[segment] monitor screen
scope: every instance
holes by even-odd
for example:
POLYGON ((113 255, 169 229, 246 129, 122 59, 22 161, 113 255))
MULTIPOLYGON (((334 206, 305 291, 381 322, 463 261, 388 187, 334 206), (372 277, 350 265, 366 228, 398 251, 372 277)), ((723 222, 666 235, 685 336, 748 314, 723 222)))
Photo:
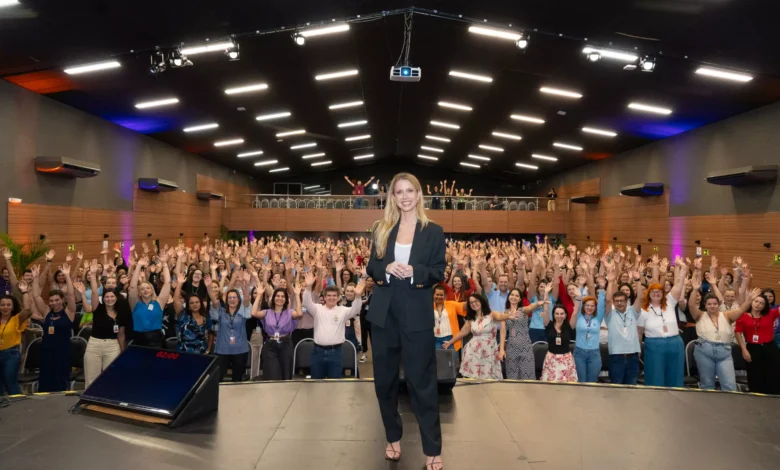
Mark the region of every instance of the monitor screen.
POLYGON ((82 400, 112 405, 131 410, 169 417, 173 417, 203 376, 209 369, 216 358, 212 356, 184 353, 176 351, 166 351, 144 347, 130 346, 112 362, 109 366, 82 394, 82 400))

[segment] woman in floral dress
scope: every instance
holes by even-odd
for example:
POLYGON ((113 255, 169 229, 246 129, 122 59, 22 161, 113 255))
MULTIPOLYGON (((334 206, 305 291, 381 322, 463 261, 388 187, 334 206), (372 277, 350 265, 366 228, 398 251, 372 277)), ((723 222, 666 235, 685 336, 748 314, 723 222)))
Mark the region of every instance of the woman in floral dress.
MULTIPOLYGON (((570 349, 574 331, 571 321, 567 320, 568 313, 563 305, 557 304, 551 308, 551 303, 548 299, 544 304, 542 315, 548 344, 548 351, 545 357, 541 378, 542 381, 578 382, 578 378, 574 359, 570 349)), ((574 311, 579 311, 581 304, 581 298, 575 298, 574 311)), ((550 285, 545 288, 551 290, 550 285)), ((575 322, 576 317, 572 316, 575 322)))
POLYGON ((535 380, 535 362, 532 344, 528 330, 529 326, 528 317, 539 305, 535 302, 525 307, 522 306, 522 295, 519 289, 510 289, 507 299, 505 312, 499 318, 504 321, 506 326, 506 378, 516 380, 535 380))
POLYGON ((463 377, 482 379, 502 379, 502 372, 500 363, 505 357, 504 345, 506 338, 506 330, 505 323, 501 319, 502 314, 490 311, 487 301, 481 295, 473 294, 468 298, 466 320, 463 328, 450 340, 444 343, 443 347, 446 348, 471 333, 473 336, 463 349, 463 358, 460 368, 460 372, 463 377), (500 344, 496 344, 496 332, 500 327, 500 344))

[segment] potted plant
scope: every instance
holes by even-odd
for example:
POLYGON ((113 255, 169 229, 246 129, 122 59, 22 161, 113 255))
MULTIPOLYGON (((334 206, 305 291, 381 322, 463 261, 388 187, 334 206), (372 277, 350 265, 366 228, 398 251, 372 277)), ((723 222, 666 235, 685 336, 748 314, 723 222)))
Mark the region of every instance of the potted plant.
POLYGON ((36 241, 32 240, 25 244, 15 243, 7 233, 0 233, 0 239, 3 243, 12 253, 11 263, 15 272, 20 276, 24 271, 37 260, 45 255, 49 248, 47 241, 43 238, 36 241))

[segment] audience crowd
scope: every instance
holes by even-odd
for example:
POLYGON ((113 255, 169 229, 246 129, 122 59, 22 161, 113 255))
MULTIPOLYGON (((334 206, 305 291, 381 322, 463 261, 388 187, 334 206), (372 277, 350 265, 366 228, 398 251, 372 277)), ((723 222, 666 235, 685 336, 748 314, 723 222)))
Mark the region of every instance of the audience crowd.
MULTIPOLYGON (((445 280, 434 289, 432 310, 437 349, 451 349, 459 358, 461 376, 478 379, 516 379, 579 382, 609 381, 613 383, 681 387, 686 383, 686 354, 692 349, 691 366, 696 368, 698 387, 705 389, 737 390, 736 360, 745 371, 748 391, 780 395, 780 324, 774 289, 751 285, 751 269, 738 257, 725 267, 716 258, 642 257, 636 249, 617 246, 581 248, 537 240, 448 241, 445 280), (546 353, 542 365, 536 363, 535 350, 546 353)), ((85 260, 81 253, 67 253, 61 266, 54 266, 55 251, 49 251, 41 264, 28 267, 19 279, 10 262, 11 254, 6 248, 0 302, 0 395, 21 393, 18 378, 23 359, 24 330, 36 331, 41 338, 38 391, 68 390, 71 378, 70 338, 88 327, 89 337, 84 360, 84 381, 88 387, 129 344, 175 348, 184 352, 219 356, 223 378, 230 369, 232 382, 244 380, 250 363, 249 379, 286 380, 293 378, 293 348, 308 337, 318 345, 311 357, 311 378, 340 378, 344 369, 342 347, 351 342, 365 363, 371 336, 371 325, 365 320, 375 283, 364 271, 371 251, 369 238, 344 239, 267 237, 254 240, 212 241, 207 238, 194 247, 131 247, 125 260, 119 247, 102 251, 102 259, 85 260)), ((431 193, 437 206, 459 204, 455 191, 444 182, 431 193)))

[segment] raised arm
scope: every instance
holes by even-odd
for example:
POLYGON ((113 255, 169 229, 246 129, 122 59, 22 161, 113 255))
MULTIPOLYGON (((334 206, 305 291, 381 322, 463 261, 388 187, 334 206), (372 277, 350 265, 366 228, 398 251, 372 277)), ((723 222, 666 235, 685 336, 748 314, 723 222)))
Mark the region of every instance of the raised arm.
POLYGON ((742 278, 739 289, 738 294, 738 301, 743 302, 746 298, 752 277, 751 270, 748 265, 744 265, 742 271, 742 278))
POLYGON ((131 278, 130 284, 128 288, 128 300, 131 312, 133 310, 138 301, 138 284, 142 267, 149 263, 146 258, 141 258, 136 265, 135 269, 131 278))
POLYGON ((32 289, 32 295, 33 301, 36 307, 41 314, 45 315, 45 311, 46 312, 50 311, 48 307, 41 297, 40 272, 39 266, 36 265, 32 267, 33 278, 32 289))
POLYGON ((97 273, 98 263, 96 258, 90 263, 89 270, 91 274, 90 287, 92 292, 90 301, 91 305, 91 311, 94 312, 96 311, 99 305, 100 301, 99 288, 99 284, 97 278, 97 273))
POLYGON ((702 285, 700 272, 695 272, 691 279, 692 289, 688 298, 687 304, 692 317, 696 322, 700 318, 703 312, 700 310, 698 302, 696 302, 696 296, 700 290, 702 285))
POLYGON ((761 293, 761 288, 755 288, 750 292, 749 292, 744 301, 740 305, 737 309, 728 311, 724 313, 724 314, 730 323, 736 322, 740 317, 751 305, 754 299, 758 297, 761 293))
POLYGON ((349 178, 349 177, 345 175, 344 178, 350 186, 354 187, 355 185, 349 178))
POLYGON ((32 315, 32 308, 33 300, 31 296, 30 291, 31 286, 28 286, 26 282, 22 280, 22 281, 18 283, 18 288, 22 294, 23 302, 22 306, 23 310, 19 313, 19 317, 18 321, 20 325, 27 321, 32 315))
POLYGON ((266 311, 260 309, 260 305, 262 301, 262 296, 259 290, 251 309, 250 316, 257 319, 264 319, 266 311))
POLYGON ((60 269, 65 276, 66 280, 67 291, 65 294, 65 299, 67 303, 65 311, 72 323, 75 319, 76 309, 76 302, 74 290, 75 290, 70 275, 71 269, 69 264, 65 264, 60 267, 60 269))
POLYGON ((705 274, 705 278, 709 284, 713 293, 718 299, 721 303, 725 301, 724 300, 722 293, 717 285, 716 280, 714 274, 709 272, 705 274))
POLYGON ((9 280, 11 284, 12 289, 18 285, 18 281, 17 277, 13 268, 12 258, 12 254, 9 249, 4 247, 1 251, 3 256, 5 259, 5 266, 9 273, 9 280))
POLYGON ((157 301, 160 307, 164 309, 167 304, 170 297, 171 289, 171 280, 170 269, 168 263, 168 253, 160 253, 159 258, 162 265, 163 273, 163 281, 164 283, 160 291, 160 293, 157 297, 157 301))
POLYGON ((674 299, 679 299, 683 290, 687 276, 688 270, 688 266, 683 261, 681 257, 678 257, 675 264, 680 267, 679 273, 675 278, 674 284, 670 293, 674 299))
POLYGON ((303 314, 302 307, 302 298, 303 286, 300 284, 296 284, 293 289, 296 301, 295 304, 295 309, 292 314, 292 319, 298 319, 302 318, 303 314))

